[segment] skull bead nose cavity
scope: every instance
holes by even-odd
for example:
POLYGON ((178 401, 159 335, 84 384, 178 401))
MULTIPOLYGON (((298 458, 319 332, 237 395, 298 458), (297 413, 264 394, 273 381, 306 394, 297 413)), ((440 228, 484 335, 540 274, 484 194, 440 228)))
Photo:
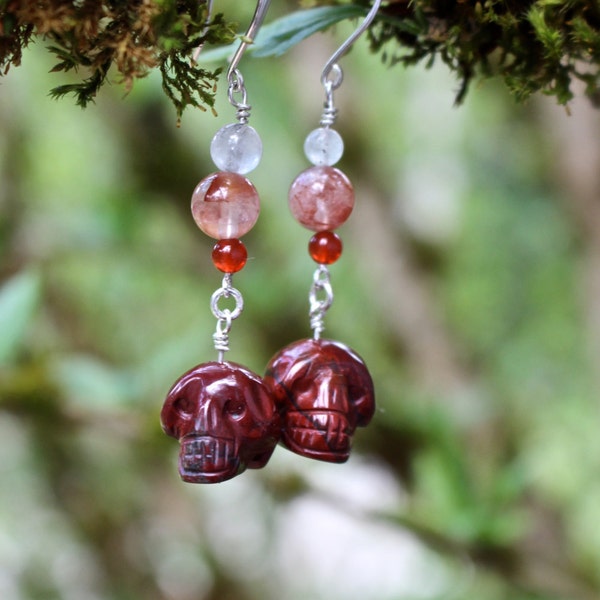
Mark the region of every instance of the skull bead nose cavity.
POLYGON ((319 407, 323 407, 330 411, 338 411, 345 414, 349 411, 348 393, 345 379, 339 374, 329 369, 317 374, 316 379, 318 384, 315 402, 315 408, 319 407))

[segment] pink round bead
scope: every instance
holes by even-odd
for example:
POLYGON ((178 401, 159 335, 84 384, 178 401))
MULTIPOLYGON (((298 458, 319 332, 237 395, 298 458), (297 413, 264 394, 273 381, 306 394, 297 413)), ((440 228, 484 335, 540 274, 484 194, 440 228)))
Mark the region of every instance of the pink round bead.
POLYGON ((289 194, 289 206, 294 217, 305 227, 314 231, 334 230, 345 222, 351 214, 354 204, 354 191, 351 183, 345 174, 340 170, 330 166, 314 166, 300 173, 292 184, 289 194))
POLYGON ((193 218, 200 229, 209 236, 216 239, 227 239, 238 238, 250 231, 257 221, 260 209, 260 203, 258 194, 252 183, 242 175, 231 172, 217 172, 209 175, 200 182, 195 189, 192 196, 191 207, 193 218))

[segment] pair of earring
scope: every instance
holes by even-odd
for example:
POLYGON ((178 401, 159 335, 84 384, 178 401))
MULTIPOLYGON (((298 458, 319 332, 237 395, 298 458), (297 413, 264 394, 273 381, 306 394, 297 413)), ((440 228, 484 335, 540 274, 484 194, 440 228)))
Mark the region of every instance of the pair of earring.
POLYGON ((309 294, 310 318, 313 337, 294 342, 275 354, 262 377, 241 365, 225 360, 232 323, 243 311, 243 296, 232 284, 233 275, 244 267, 248 253, 240 239, 257 222, 260 201, 255 186, 244 176, 259 165, 262 153, 262 143, 256 130, 248 124, 251 108, 238 64, 247 46, 254 38, 266 13, 270 0, 259 0, 250 28, 232 59, 227 72, 229 101, 236 110, 237 121, 220 129, 211 141, 211 156, 219 171, 204 178, 193 191, 191 207, 194 220, 202 231, 217 241, 212 252, 213 264, 224 274, 221 287, 211 296, 211 310, 217 321, 213 338, 218 360, 199 364, 179 378, 169 391, 161 412, 163 431, 180 442, 179 473, 184 481, 194 483, 214 483, 227 480, 250 468, 261 468, 266 465, 278 443, 299 455, 318 460, 340 463, 348 460, 354 429, 369 424, 375 409, 373 382, 365 363, 352 349, 339 342, 322 338, 325 314, 333 302, 333 292, 328 267, 342 255, 342 242, 334 230, 345 222, 353 209, 354 194, 351 182, 343 172, 334 167, 343 155, 343 139, 333 128, 337 113, 333 99, 334 92, 342 83, 343 73, 337 62, 374 19, 381 0, 377 0, 359 27, 332 56, 323 69, 321 80, 325 90, 325 101, 320 126, 307 136, 304 147, 307 157, 313 165, 298 176, 290 188, 289 203, 292 214, 301 225, 315 232, 309 243, 309 254, 317 264, 309 294), (233 308, 222 307, 225 299, 233 299, 233 308))

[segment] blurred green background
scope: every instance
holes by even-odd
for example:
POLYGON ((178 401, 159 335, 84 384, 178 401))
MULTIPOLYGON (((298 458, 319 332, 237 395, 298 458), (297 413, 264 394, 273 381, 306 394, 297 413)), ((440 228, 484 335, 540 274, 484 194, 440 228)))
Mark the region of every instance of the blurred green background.
MULTIPOLYGON (((209 298, 222 279, 209 260, 213 242, 194 226, 188 203, 196 183, 214 169, 207 150, 214 131, 235 118, 221 84, 217 116, 188 110, 180 128, 155 75, 137 84, 127 98, 117 84, 103 91, 95 105, 84 111, 47 95, 59 83, 41 43, 29 48, 22 66, 3 78, 0 96, 0 597, 4 600, 276 600, 591 600, 600 598, 600 456, 598 376, 600 372, 600 120, 586 101, 573 101, 570 115, 542 97, 519 107, 492 81, 472 90, 464 106, 452 107, 457 84, 445 68, 389 70, 367 52, 364 40, 343 61, 346 79, 336 96, 346 151, 340 166, 355 184, 358 206, 340 233, 346 245, 342 259, 331 268, 336 300, 327 317, 326 335, 354 347, 370 366, 377 388, 378 412, 369 428, 356 432, 354 455, 345 466, 314 463, 278 448, 269 465, 218 485, 186 485, 177 478, 177 442, 163 435, 158 417, 167 389, 186 369, 215 357, 209 298)), ((290 217, 287 207, 287 186, 307 164, 302 151, 303 138, 319 121, 323 98, 319 80, 321 66, 352 25, 345 24, 332 35, 316 35, 282 59, 245 60, 242 66, 253 110, 251 121, 265 145, 262 163, 250 176, 262 196, 259 224, 244 238, 251 259, 235 280, 247 307, 232 329, 230 358, 260 372, 276 349, 309 334, 307 295, 314 266, 305 249, 310 235, 290 217)))

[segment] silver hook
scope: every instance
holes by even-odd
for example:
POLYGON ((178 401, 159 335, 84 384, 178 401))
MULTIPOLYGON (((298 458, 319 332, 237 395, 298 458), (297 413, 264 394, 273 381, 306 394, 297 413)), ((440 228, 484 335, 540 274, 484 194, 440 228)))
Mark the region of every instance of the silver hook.
POLYGON ((242 91, 243 87, 243 81, 237 67, 248 45, 252 43, 258 31, 261 26, 270 4, 270 0, 258 0, 254 15, 248 29, 230 62, 227 72, 227 79, 230 86, 236 91, 242 91))
POLYGON ((337 62, 350 48, 354 43, 367 29, 374 19, 379 9, 382 0, 374 0, 372 7, 361 24, 334 53, 327 62, 324 67, 321 76, 321 83, 325 88, 327 96, 330 97, 333 91, 339 87, 343 80, 343 72, 337 62))
MULTIPOLYGON (((212 15, 213 0, 206 0, 206 24, 202 32, 202 36, 206 35, 209 28, 208 24, 212 15)), ((198 47, 196 47, 193 53, 192 58, 192 62, 196 63, 205 43, 201 43, 198 47)))

